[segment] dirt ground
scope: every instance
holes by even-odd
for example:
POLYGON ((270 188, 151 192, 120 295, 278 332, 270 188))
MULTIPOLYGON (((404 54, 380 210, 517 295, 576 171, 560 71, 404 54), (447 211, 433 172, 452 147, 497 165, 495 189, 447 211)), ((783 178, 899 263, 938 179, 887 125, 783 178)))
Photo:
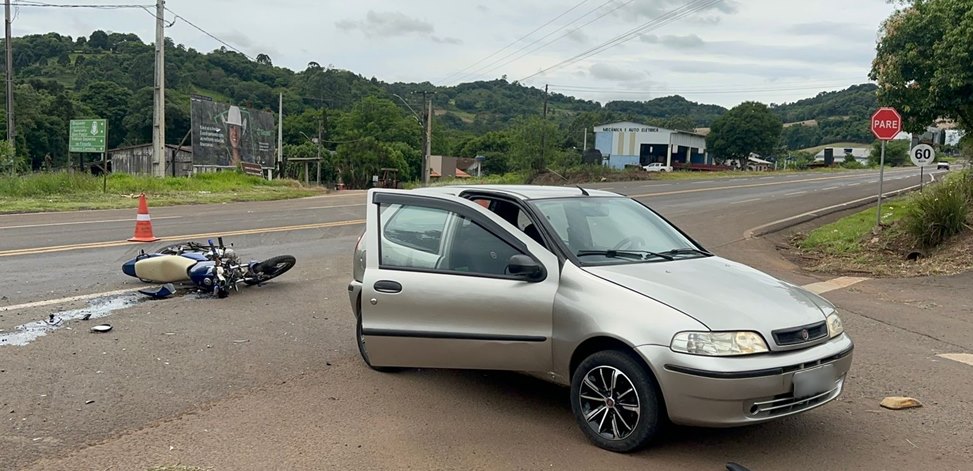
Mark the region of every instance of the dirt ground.
POLYGON ((862 251, 837 255, 815 250, 804 250, 798 247, 805 236, 805 232, 798 232, 786 237, 777 237, 778 249, 782 256, 809 272, 826 274, 864 276, 886 278, 891 277, 902 278, 959 274, 973 269, 973 230, 968 230, 953 237, 942 245, 930 250, 922 250, 899 238, 890 238, 868 234, 862 240, 862 251))

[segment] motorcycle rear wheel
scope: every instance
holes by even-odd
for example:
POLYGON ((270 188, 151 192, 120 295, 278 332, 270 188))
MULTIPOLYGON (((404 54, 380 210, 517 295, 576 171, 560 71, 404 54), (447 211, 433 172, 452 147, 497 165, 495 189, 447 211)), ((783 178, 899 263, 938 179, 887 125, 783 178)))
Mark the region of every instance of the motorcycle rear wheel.
POLYGON ((253 267, 252 271, 258 275, 259 280, 249 280, 245 281, 246 284, 251 285, 268 281, 290 270, 296 263, 296 258, 289 255, 282 255, 273 257, 258 263, 253 267))

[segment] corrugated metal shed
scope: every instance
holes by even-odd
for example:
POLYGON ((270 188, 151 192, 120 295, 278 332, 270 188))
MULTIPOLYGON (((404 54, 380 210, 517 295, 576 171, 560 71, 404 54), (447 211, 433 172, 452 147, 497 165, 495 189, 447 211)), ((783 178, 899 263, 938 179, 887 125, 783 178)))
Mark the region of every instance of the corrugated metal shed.
MULTIPOLYGON (((108 151, 112 172, 127 173, 141 175, 151 175, 153 167, 153 148, 152 143, 113 149, 108 151)), ((190 176, 193 171, 191 147, 185 146, 180 148, 174 145, 166 144, 165 176, 190 176)))

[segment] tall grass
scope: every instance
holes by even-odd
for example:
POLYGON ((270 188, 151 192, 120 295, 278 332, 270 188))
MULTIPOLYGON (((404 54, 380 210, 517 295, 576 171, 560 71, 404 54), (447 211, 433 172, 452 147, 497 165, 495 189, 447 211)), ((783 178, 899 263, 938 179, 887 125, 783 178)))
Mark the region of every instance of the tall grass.
POLYGON ((970 181, 965 174, 961 173, 952 176, 942 183, 927 188, 925 192, 915 195, 912 200, 907 214, 903 221, 907 233, 911 235, 917 244, 923 248, 929 248, 934 247, 942 243, 950 237, 961 232, 966 226, 966 221, 970 211, 970 181))
MULTIPOLYGON (((294 182, 277 180, 270 181, 236 172, 201 173, 191 177, 167 177, 161 178, 123 174, 110 174, 107 180, 107 192, 118 194, 135 194, 143 192, 158 194, 185 192, 201 192, 224 193, 244 190, 259 186, 292 186, 294 182)), ((26 198, 65 195, 74 195, 102 192, 103 182, 102 177, 82 173, 60 172, 40 173, 19 176, 0 177, 0 196, 26 198)))

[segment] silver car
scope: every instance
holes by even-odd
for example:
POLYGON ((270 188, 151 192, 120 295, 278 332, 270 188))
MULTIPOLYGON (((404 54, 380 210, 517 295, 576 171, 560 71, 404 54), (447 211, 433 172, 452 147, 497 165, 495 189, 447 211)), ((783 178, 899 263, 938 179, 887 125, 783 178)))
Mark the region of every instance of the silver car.
POLYGON ((626 453, 648 444, 668 417, 673 423, 717 427, 754 424, 804 412, 830 402, 840 394, 852 360, 853 346, 833 305, 821 297, 742 264, 714 256, 658 214, 638 201, 610 192, 563 187, 517 186, 468 186, 413 190, 372 189, 367 193, 367 227, 356 248, 349 296, 357 321, 356 338, 364 363, 381 372, 400 367, 492 369, 526 372, 569 387, 572 410, 583 433, 600 448, 626 453))

